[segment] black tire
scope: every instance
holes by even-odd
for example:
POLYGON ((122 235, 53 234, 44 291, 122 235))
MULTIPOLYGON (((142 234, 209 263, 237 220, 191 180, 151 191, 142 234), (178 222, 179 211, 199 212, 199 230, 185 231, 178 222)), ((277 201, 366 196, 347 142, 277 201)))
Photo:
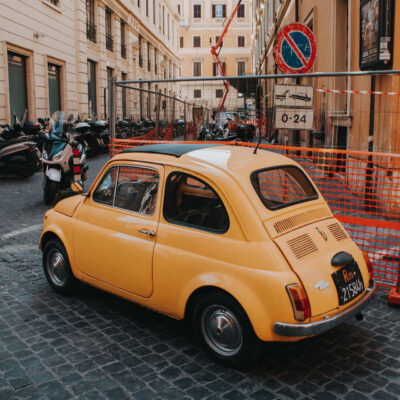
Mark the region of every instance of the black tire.
POLYGON ((245 312, 239 303, 233 298, 227 294, 219 292, 212 292, 201 297, 195 304, 191 318, 192 326, 195 336, 202 344, 208 354, 216 360, 226 365, 234 367, 242 367, 248 365, 255 360, 260 341, 256 336, 249 320, 245 312), (224 332, 220 327, 230 329, 224 332))
POLYGON ((44 200, 45 204, 49 205, 54 203, 56 197, 59 190, 59 183, 51 180, 46 176, 45 178, 44 191, 44 200))
POLYGON ((29 154, 29 155, 26 156, 25 163, 19 168, 17 172, 20 177, 27 178, 31 176, 35 173, 36 168, 35 167, 35 161, 34 157, 29 154))
POLYGON ((70 295, 78 288, 79 282, 72 273, 67 253, 62 243, 58 239, 52 238, 45 243, 43 249, 42 262, 44 273, 48 282, 55 292, 65 295, 70 295))

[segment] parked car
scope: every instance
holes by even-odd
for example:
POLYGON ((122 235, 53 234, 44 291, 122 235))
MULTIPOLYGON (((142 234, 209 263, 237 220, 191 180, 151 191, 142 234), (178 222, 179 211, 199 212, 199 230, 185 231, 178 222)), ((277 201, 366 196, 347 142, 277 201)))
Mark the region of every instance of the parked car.
POLYGON ((77 289, 79 280, 178 319, 187 319, 210 355, 226 364, 237 366, 249 361, 263 341, 296 341, 331 329, 351 317, 358 316, 375 290, 369 262, 332 214, 325 200, 302 168, 294 161, 278 154, 261 150, 254 154, 251 148, 202 143, 148 145, 125 150, 107 162, 87 193, 62 200, 45 214, 40 246, 43 252, 43 267, 47 280, 56 292, 68 294, 77 289))

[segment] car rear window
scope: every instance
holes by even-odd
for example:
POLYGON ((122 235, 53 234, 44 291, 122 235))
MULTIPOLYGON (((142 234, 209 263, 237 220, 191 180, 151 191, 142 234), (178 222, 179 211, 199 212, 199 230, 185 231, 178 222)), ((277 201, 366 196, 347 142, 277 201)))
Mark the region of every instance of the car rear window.
POLYGON ((253 186, 264 205, 271 210, 275 210, 299 203, 311 200, 318 198, 318 194, 309 180, 303 172, 298 168, 294 166, 280 166, 256 171, 251 174, 251 179, 253 186))

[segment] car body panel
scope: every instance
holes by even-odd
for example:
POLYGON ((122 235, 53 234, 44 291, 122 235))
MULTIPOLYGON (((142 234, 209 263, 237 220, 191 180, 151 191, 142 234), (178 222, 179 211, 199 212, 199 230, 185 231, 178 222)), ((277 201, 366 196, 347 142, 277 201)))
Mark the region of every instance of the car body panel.
POLYGON ((67 216, 72 217, 78 205, 83 202, 84 198, 85 197, 77 193, 77 195, 69 197, 69 198, 59 201, 55 206, 55 210, 62 214, 66 215, 67 216))

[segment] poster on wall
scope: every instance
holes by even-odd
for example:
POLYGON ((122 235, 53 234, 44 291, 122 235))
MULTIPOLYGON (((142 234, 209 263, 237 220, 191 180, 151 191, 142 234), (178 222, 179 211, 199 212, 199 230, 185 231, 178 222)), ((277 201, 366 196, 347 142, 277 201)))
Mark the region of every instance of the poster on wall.
POLYGON ((365 70, 373 70, 383 68, 390 68, 392 60, 393 37, 392 33, 393 29, 392 23, 393 19, 393 0, 361 0, 360 5, 360 69, 365 70))

